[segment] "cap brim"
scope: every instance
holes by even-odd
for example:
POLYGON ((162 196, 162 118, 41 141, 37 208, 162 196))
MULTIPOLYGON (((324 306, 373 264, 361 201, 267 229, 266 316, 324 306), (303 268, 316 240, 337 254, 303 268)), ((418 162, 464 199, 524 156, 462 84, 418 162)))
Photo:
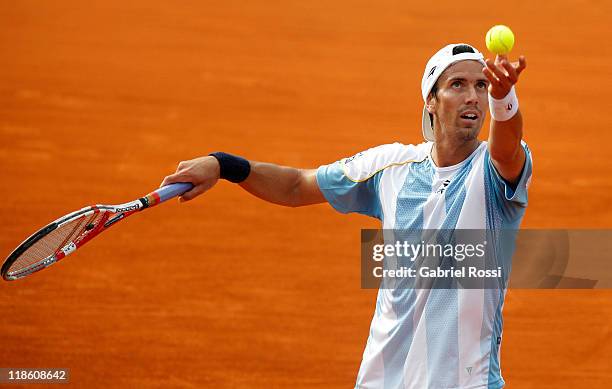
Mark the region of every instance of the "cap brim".
POLYGON ((435 141, 434 132, 432 127, 430 118, 429 113, 426 108, 425 105, 423 109, 422 120, 422 129, 423 137, 428 141, 433 142, 435 141))

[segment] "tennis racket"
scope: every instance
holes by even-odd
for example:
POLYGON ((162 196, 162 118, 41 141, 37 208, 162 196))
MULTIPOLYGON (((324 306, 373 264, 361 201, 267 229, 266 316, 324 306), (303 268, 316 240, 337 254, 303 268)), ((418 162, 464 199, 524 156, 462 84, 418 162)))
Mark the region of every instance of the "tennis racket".
POLYGON ((9 281, 19 279, 41 270, 61 260, 116 223, 135 213, 154 206, 189 191, 194 187, 191 183, 174 183, 155 190, 143 197, 127 203, 116 205, 92 205, 68 214, 52 222, 29 237, 14 250, 5 261, 1 269, 2 279, 9 281))

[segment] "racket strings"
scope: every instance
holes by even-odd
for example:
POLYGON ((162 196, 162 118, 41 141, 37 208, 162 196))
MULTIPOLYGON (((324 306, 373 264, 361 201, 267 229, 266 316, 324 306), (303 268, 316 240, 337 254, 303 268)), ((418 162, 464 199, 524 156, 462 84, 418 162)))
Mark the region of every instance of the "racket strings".
POLYGON ((74 242, 82 233, 86 231, 85 227, 93 221, 100 214, 93 214, 88 218, 80 218, 75 220, 77 225, 75 227, 71 228, 72 232, 66 236, 66 237, 57 247, 58 250, 63 247, 70 242, 74 242))
POLYGON ((35 243, 20 255, 10 268, 8 272, 14 272, 22 270, 41 262, 55 254, 62 248, 71 242, 74 242, 85 236, 87 232, 96 226, 98 222, 106 212, 102 212, 75 219, 52 231, 35 243))

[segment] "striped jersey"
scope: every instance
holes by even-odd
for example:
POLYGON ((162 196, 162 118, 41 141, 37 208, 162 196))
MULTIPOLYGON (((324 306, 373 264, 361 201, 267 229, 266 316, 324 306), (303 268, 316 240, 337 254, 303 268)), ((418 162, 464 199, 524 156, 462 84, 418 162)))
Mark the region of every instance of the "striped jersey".
MULTIPOLYGON (((501 177, 492 164, 486 142, 481 142, 477 149, 463 161, 453 166, 437 167, 431 157, 432 141, 417 145, 389 144, 376 147, 317 169, 317 182, 327 201, 341 213, 357 212, 380 219, 384 229, 407 230, 432 229, 470 229, 489 230, 518 229, 527 205, 527 192, 532 170, 531 154, 526 144, 521 142, 526 154, 526 161, 517 185, 511 186, 501 177)), ((357 378, 356 388, 448 389, 501 388, 505 385, 500 368, 500 349, 502 333, 502 309, 506 290, 505 286, 495 289, 379 289, 370 331, 357 378)), ((509 273, 509 262, 505 274, 509 273)))

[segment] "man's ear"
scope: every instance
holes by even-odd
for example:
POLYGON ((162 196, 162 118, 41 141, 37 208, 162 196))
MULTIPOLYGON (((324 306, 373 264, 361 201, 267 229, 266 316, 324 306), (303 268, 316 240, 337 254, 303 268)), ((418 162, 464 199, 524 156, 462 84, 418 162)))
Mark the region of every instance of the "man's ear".
POLYGON ((436 103, 437 101, 433 93, 430 93, 427 99, 426 106, 427 111, 431 114, 434 114, 436 106, 436 103))

